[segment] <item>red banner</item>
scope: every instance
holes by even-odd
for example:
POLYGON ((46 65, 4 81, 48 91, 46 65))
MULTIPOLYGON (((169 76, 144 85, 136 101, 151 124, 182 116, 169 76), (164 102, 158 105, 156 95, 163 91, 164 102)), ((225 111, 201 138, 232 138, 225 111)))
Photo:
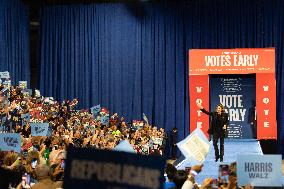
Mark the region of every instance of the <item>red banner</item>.
POLYGON ((276 93, 275 70, 275 48, 256 48, 254 49, 194 49, 189 51, 189 68, 190 110, 190 129, 191 133, 196 127, 201 127, 204 132, 207 133, 209 122, 207 115, 201 114, 198 110, 196 103, 198 101, 202 102, 202 106, 208 110, 209 110, 209 74, 245 74, 256 73, 256 109, 257 131, 257 139, 277 139, 276 110, 276 93))
POLYGON ((197 128, 197 127, 202 129, 201 130, 207 135, 207 131, 209 127, 209 116, 201 112, 197 106, 197 103, 200 103, 204 108, 208 110, 209 108, 209 82, 208 77, 207 75, 201 76, 197 76, 193 75, 189 77, 190 85, 189 84, 190 95, 190 132, 191 132, 197 128))
POLYGON ((256 109, 257 131, 257 138, 260 139, 277 139, 277 132, 276 111, 276 84, 275 77, 273 73, 270 73, 266 74, 256 74, 256 109))
POLYGON ((275 52, 274 48, 257 48, 253 49, 194 49, 189 51, 189 75, 197 75, 220 74, 237 74, 260 73, 274 73, 275 56, 275 52))

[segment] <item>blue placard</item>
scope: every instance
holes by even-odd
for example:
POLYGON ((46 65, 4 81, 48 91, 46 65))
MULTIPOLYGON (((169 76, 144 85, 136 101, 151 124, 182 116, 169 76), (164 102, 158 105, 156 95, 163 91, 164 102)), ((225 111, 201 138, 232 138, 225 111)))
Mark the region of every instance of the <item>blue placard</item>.
POLYGON ((21 141, 20 134, 18 133, 0 133, 0 150, 3 151, 14 151, 20 153, 21 149, 21 141))
POLYGON ((30 114, 28 113, 24 114, 21 115, 22 121, 22 125, 25 126, 27 121, 28 123, 30 120, 30 114))
POLYGON ((273 187, 282 186, 282 159, 281 155, 260 155, 250 154, 246 154, 244 155, 239 155, 237 158, 237 176, 238 174, 237 181, 239 186, 243 186, 249 184, 253 186, 266 186, 273 187))
POLYGON ((97 105, 93 107, 90 108, 92 114, 95 116, 100 112, 101 108, 100 104, 98 105, 97 105))
POLYGON ((182 153, 192 164, 193 165, 203 163, 209 151, 210 147, 210 146, 209 142, 207 138, 200 128, 197 128, 187 137, 183 140, 177 143, 178 148, 179 148, 182 153), (194 152, 198 151, 198 148, 203 148, 199 150, 202 152, 202 153, 200 153, 199 153, 197 157, 196 154, 194 152), (187 149, 190 147, 194 148, 193 150, 187 149), (208 152, 206 154, 202 154, 204 151, 208 152))
POLYGON ((10 77, 10 75, 8 71, 4 71, 6 72, 0 72, 0 79, 9 79, 10 77))
POLYGON ((133 148, 131 144, 126 140, 122 140, 113 150, 115 151, 119 151, 132 153, 136 153, 136 152, 133 148))
POLYGON ((34 136, 50 136, 51 134, 50 129, 51 131, 49 123, 30 123, 31 131, 31 135, 34 136))
POLYGON ((163 178, 165 162, 164 158, 157 156, 146 156, 129 153, 113 151, 103 151, 90 148, 74 148, 70 147, 67 152, 67 157, 65 171, 63 189, 76 189, 80 188, 89 189, 93 188, 104 189, 112 189, 116 188, 125 189, 163 189, 163 178))
POLYGON ((101 119, 101 124, 104 125, 108 125, 109 121, 109 117, 107 116, 102 116, 101 119))
POLYGON ((1 126, 4 125, 5 121, 6 123, 7 117, 5 116, 3 117, 2 117, 0 121, 1 121, 1 125, 0 123, 1 126))

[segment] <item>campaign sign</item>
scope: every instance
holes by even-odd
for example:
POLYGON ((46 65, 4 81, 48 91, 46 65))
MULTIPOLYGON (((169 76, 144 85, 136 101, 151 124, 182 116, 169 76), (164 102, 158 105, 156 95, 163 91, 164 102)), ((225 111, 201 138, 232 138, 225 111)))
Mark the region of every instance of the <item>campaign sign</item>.
POLYGON ((19 87, 22 89, 27 89, 27 81, 19 81, 19 87))
POLYGON ((10 77, 10 75, 8 71, 4 71, 6 72, 0 72, 0 79, 9 79, 10 77))
POLYGON ((30 120, 30 114, 28 113, 24 114, 21 115, 22 121, 22 125, 25 126, 27 121, 28 123, 30 120))
POLYGON ((131 153, 112 151, 105 151, 89 148, 75 148, 72 147, 68 148, 63 187, 65 189, 78 189, 76 188, 93 189, 95 188, 104 189, 163 189, 163 179, 165 160, 163 157, 155 156, 144 156, 131 153))
POLYGON ((11 80, 7 80, 3 82, 4 89, 5 88, 10 89, 11 85, 11 80))
POLYGON ((210 147, 210 146, 209 142, 207 138, 200 128, 197 128, 187 137, 183 140, 176 144, 182 153, 186 158, 191 160, 193 164, 203 163, 209 151, 210 147))
POLYGON ((109 121, 109 117, 107 116, 102 116, 101 119, 101 124, 104 125, 108 125, 109 121))
POLYGON ((1 123, 0 124, 1 126, 4 125, 5 121, 6 123, 7 117, 5 116, 1 118, 0 121, 1 123))
POLYGON ((281 155, 260 155, 250 154, 246 154, 244 155, 239 155, 237 158, 237 173, 238 177, 237 178, 237 182, 239 186, 243 186, 249 184, 253 186, 266 186, 273 187, 282 186, 282 173, 281 169, 282 165, 282 159, 281 155))
POLYGON ((49 123, 30 123, 31 131, 31 135, 34 136, 50 136, 51 133, 50 132, 51 129, 50 128, 49 123))
POLYGON ((20 134, 18 133, 0 133, 0 150, 3 151, 14 151, 19 153, 21 149, 21 141, 20 134))
POLYGON ((112 150, 117 151, 119 151, 132 153, 136 153, 137 152, 133 149, 132 145, 127 141, 129 140, 123 140, 121 141, 120 142, 117 146, 114 146, 116 147, 112 150))
POLYGON ((93 107, 90 108, 91 112, 94 116, 98 114, 100 112, 101 108, 100 104, 98 105, 97 105, 93 107))

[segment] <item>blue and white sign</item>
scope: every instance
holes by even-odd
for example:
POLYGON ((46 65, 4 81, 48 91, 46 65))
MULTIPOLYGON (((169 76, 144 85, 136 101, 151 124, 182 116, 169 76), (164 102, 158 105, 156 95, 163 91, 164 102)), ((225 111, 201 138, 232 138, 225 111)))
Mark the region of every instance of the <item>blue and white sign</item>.
POLYGON ((183 140, 176 144, 182 153, 186 158, 191 160, 192 164, 198 164, 203 163, 210 150, 210 146, 209 142, 207 138, 200 128, 197 128, 187 137, 183 140))
POLYGON ((25 126, 28 121, 29 123, 30 119, 30 114, 28 113, 24 114, 21 115, 22 121, 22 125, 25 126))
POLYGON ((260 155, 250 154, 246 154, 244 155, 239 155, 237 158, 237 176, 238 174, 237 181, 239 186, 244 186, 249 184, 253 186, 266 186, 273 187, 282 186, 282 159, 281 155, 260 155))
POLYGON ((0 133, 0 150, 3 151, 14 151, 20 153, 21 149, 21 138, 19 133, 0 133))
POLYGON ((65 170, 63 188, 66 189, 90 188, 107 189, 163 189, 163 178, 165 163, 165 159, 158 156, 146 156, 130 153, 114 151, 104 151, 91 148, 74 148, 70 147, 67 152, 67 156, 65 170))
POLYGON ((109 121, 109 117, 107 116, 102 116, 101 119, 101 124, 104 125, 108 125, 109 121))
POLYGON ((127 152, 132 153, 136 153, 136 152, 133 148, 131 144, 126 140, 122 140, 113 150, 116 151, 127 152))
POLYGON ((8 71, 4 71, 6 72, 0 72, 0 79, 9 79, 10 77, 10 75, 8 71))
POLYGON ((1 126, 6 122, 7 118, 6 116, 5 116, 1 118, 0 121, 1 123, 0 124, 1 126))
POLYGON ((19 81, 19 87, 22 89, 27 89, 27 81, 19 81))
POLYGON ((21 91, 24 95, 26 93, 30 96, 32 96, 32 89, 25 89, 21 91))
POLYGON ((51 128, 49 124, 50 123, 30 123, 31 131, 31 135, 34 136, 50 136, 51 134, 51 128))
POLYGON ((92 114, 95 116, 100 112, 101 108, 100 104, 98 105, 97 105, 93 107, 90 108, 92 114))

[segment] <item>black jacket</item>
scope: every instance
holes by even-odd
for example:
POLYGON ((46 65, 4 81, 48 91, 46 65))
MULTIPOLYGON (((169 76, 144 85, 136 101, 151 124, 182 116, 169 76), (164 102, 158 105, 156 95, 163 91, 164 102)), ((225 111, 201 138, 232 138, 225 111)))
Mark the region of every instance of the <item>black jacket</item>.
POLYGON ((209 112, 204 109, 204 108, 200 110, 202 111, 202 112, 208 115, 210 115, 211 119, 211 122, 209 127, 208 134, 212 134, 217 133, 225 135, 227 132, 227 130, 224 130, 223 127, 225 125, 227 125, 227 128, 229 123, 228 118, 228 114, 224 112, 225 113, 221 113, 221 119, 219 123, 218 123, 217 119, 218 117, 218 113, 216 112, 209 112))

